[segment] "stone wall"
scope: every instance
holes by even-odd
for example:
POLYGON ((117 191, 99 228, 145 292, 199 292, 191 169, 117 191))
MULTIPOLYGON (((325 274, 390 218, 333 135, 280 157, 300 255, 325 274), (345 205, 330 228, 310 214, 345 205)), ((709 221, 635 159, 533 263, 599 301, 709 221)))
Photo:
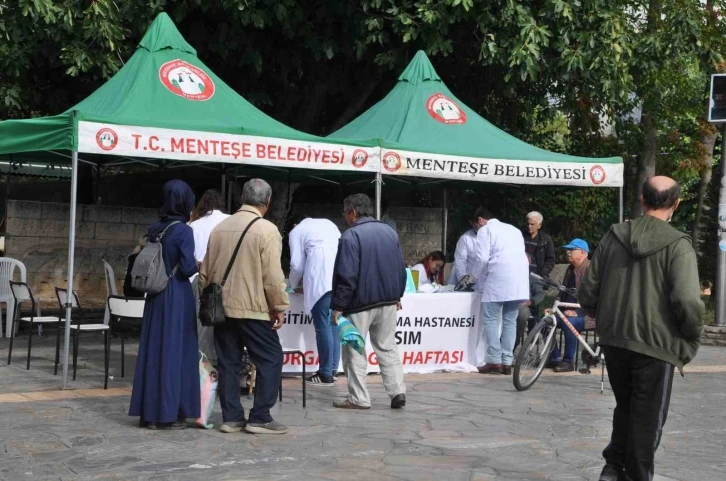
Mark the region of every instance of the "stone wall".
MULTIPOLYGON (((158 210, 110 206, 79 205, 77 213, 74 273, 74 289, 78 292, 83 306, 102 306, 106 297, 105 279, 102 258, 114 267, 118 291, 121 292, 127 265, 126 258, 148 227, 157 217, 158 210)), ((69 204, 7 200, 5 255, 19 260, 25 264, 29 283, 35 294, 41 298, 44 306, 56 308, 55 287, 65 287, 67 279, 69 204)), ((441 209, 390 207, 389 215, 396 221, 406 262, 413 265, 431 251, 441 249, 441 209)), ((331 219, 342 231, 346 229, 339 205, 298 205, 294 208, 312 216, 331 219)))
MULTIPOLYGON (((388 214, 396 223, 405 260, 409 264, 415 264, 431 252, 442 248, 442 209, 401 207, 390 206, 388 214)), ((295 210, 305 213, 313 217, 331 219, 343 232, 347 227, 341 213, 343 208, 339 205, 323 205, 295 204, 295 210)))
POLYGON ((726 346, 726 327, 706 326, 704 329, 702 336, 702 345, 719 346, 726 346))
MULTIPOLYGON (((103 305, 106 295, 105 278, 102 259, 106 260, 114 269, 119 292, 121 292, 127 265, 126 257, 132 251, 150 223, 157 219, 158 213, 157 209, 149 209, 84 205, 79 205, 77 210, 75 259, 74 266, 74 288, 79 294, 82 305, 93 306, 103 305)), ((40 297, 45 306, 57 306, 54 287, 66 287, 69 225, 69 205, 65 204, 7 200, 5 255, 20 260, 25 264, 29 283, 35 294, 40 297)))

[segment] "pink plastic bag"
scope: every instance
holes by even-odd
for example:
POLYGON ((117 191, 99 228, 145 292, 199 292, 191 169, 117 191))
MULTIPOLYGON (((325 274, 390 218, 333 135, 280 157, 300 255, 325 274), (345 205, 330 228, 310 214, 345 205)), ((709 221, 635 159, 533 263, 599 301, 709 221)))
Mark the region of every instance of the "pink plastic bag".
POLYGON ((218 375, 205 355, 200 351, 199 371, 200 377, 200 384, 201 402, 200 417, 195 421, 195 425, 200 428, 210 429, 215 426, 209 422, 215 404, 217 392, 218 380, 218 375))

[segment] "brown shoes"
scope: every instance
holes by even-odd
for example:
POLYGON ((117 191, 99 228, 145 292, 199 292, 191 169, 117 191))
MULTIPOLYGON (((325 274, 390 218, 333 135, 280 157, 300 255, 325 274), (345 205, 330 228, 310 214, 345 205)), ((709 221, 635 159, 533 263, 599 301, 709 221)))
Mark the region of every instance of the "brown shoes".
POLYGON ((347 399, 340 400, 334 400, 334 408, 348 409, 359 410, 366 410, 370 409, 370 406, 362 406, 355 404, 351 402, 347 399))
POLYGON ((553 371, 557 373, 572 372, 575 370, 573 364, 568 362, 561 362, 560 364, 553 368, 553 371))
POLYGON ((485 365, 477 368, 480 374, 502 374, 503 368, 501 364, 494 364, 486 363, 485 365))
POLYGON ((512 366, 510 365, 502 365, 502 371, 501 373, 508 376, 512 374, 512 366))

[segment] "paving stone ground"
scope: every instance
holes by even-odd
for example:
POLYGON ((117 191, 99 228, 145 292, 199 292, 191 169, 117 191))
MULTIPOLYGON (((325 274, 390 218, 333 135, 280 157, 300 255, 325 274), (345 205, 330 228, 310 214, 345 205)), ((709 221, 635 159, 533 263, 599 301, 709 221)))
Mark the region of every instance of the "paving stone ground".
MULTIPOLYGON (((120 378, 120 352, 118 341, 114 343, 109 391, 102 390, 102 338, 89 336, 82 341, 77 381, 69 383, 73 390, 62 391, 61 375, 53 376, 54 334, 34 342, 30 371, 25 369, 27 336, 17 337, 12 365, 7 367, 8 340, 0 339, 0 480, 175 480, 417 480, 454 481, 597 480, 602 464, 601 452, 609 438, 614 401, 609 387, 600 395, 600 375, 545 374, 529 392, 516 392, 509 377, 443 373, 407 376, 408 404, 404 410, 391 410, 378 376, 368 376, 374 407, 369 411, 343 411, 332 408, 332 400, 346 393, 343 377, 335 388, 309 388, 307 408, 302 409, 300 378, 285 379, 283 402, 276 407, 272 416, 291 427, 288 435, 222 434, 215 430, 153 431, 137 428, 138 420, 127 416, 136 345, 127 346, 127 378, 120 378)), ((656 481, 707 481, 726 480, 726 348, 704 347, 684 378, 677 376, 674 382, 672 405, 657 458, 656 481)), ((217 405, 212 421, 219 424, 222 416, 217 405)), ((242 399, 247 409, 252 401, 242 399)))

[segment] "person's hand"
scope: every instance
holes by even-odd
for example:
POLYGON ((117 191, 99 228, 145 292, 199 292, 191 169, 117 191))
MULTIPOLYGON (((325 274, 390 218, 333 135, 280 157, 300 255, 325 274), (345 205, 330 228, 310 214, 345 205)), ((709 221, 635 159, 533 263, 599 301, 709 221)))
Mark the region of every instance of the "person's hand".
POLYGON ((304 294, 303 287, 298 287, 294 289, 294 292, 298 294, 304 294))
POLYGON ((274 330, 278 330, 282 327, 285 322, 284 310, 280 312, 275 312, 271 314, 271 320, 273 323, 272 329, 274 330))
POLYGON ((531 300, 529 300, 524 302, 520 305, 527 307, 530 307, 532 304, 531 300))
POLYGON ((342 312, 340 311, 333 311, 332 321, 333 325, 338 325, 338 318, 341 316, 342 312))
POLYGON ((544 310, 545 314, 545 315, 549 315, 553 313, 552 309, 548 309, 550 308, 544 310))
POLYGON ((577 312, 573 310, 566 310, 565 312, 564 310, 564 315, 569 318, 570 317, 577 317, 577 312))
POLYGON ((397 303, 397 309, 398 311, 402 310, 402 305, 400 301, 398 302, 397 303))

